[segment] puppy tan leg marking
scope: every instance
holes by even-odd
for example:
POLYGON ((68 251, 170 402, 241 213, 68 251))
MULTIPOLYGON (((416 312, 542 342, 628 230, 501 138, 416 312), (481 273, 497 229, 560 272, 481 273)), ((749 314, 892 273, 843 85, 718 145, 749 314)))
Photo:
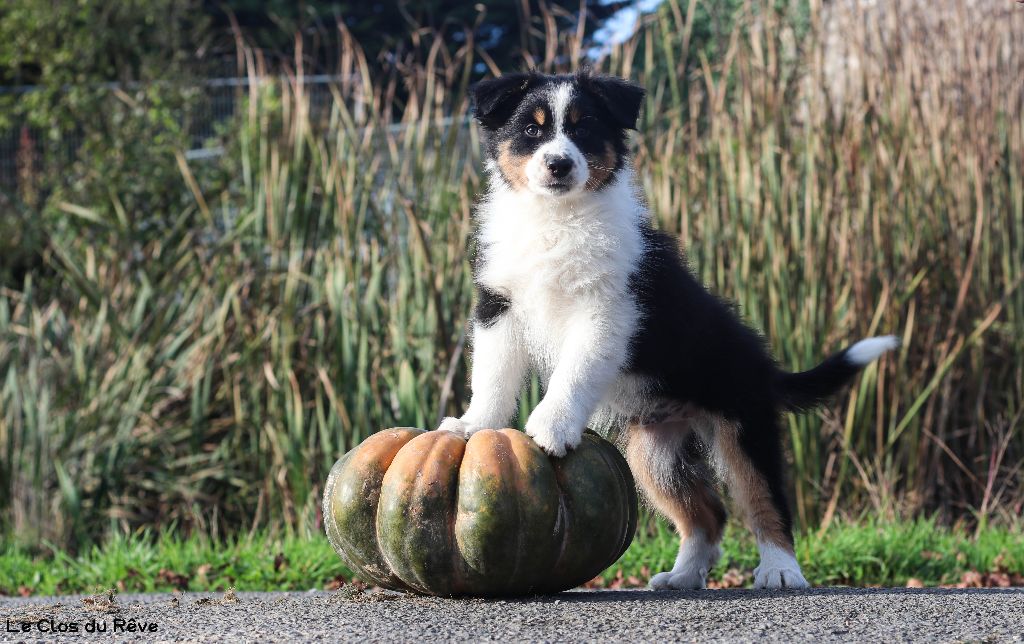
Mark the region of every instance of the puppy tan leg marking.
POLYGON ((626 452, 627 460, 646 499, 655 509, 673 521, 681 539, 680 548, 672 570, 654 575, 650 581, 652 589, 698 589, 706 587, 706 576, 717 561, 720 551, 718 547, 726 517, 725 509, 715 488, 711 472, 695 449, 698 439, 691 425, 692 420, 672 420, 655 424, 635 424, 628 427, 626 452))
POLYGON ((738 440, 738 428, 734 423, 716 417, 713 438, 716 454, 723 468, 731 493, 744 512, 746 518, 759 541, 764 540, 774 544, 781 548, 792 550, 791 536, 784 529, 782 519, 772 499, 765 479, 742 450, 738 440))
POLYGON ((739 428, 735 423, 719 418, 715 422, 713 440, 716 457, 728 483, 731 493, 742 509, 757 541, 761 559, 760 565, 755 569, 755 588, 805 588, 810 586, 803 576, 795 556, 792 537, 786 528, 782 513, 786 510, 780 506, 786 500, 774 497, 766 478, 744 451, 739 441, 739 428))

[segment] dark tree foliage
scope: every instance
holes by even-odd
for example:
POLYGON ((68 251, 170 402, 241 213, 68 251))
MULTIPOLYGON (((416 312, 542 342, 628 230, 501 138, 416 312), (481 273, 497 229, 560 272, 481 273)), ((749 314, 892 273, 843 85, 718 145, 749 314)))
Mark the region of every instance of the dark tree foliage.
POLYGON ((210 65, 211 60, 234 61, 237 26, 247 43, 263 50, 270 60, 294 63, 296 39, 301 37, 307 71, 329 73, 339 53, 341 22, 373 62, 385 64, 416 35, 433 31, 456 43, 472 36, 475 45, 487 53, 501 69, 522 67, 520 52, 524 30, 545 11, 554 16, 559 29, 575 29, 582 9, 586 12, 586 33, 589 37, 605 19, 632 1, 582 0, 484 0, 476 3, 451 0, 391 0, 375 1, 301 0, 126 0, 119 2, 40 3, 35 0, 8 0, 0 10, 0 86, 39 85, 63 87, 91 82, 143 81, 190 72, 233 72, 210 65))
POLYGON ((131 82, 176 77, 204 55, 207 45, 209 18, 197 10, 199 0, 120 0, 116 2, 41 2, 37 0, 5 0, 0 6, 0 86, 34 85, 42 89, 87 91, 86 84, 98 82, 131 82))
POLYGON ((337 25, 342 23, 364 50, 370 60, 383 66, 396 59, 407 46, 411 35, 432 31, 456 42, 472 37, 475 45, 485 51, 501 69, 522 68, 521 46, 523 30, 532 17, 547 11, 554 15, 560 29, 575 29, 582 9, 586 11, 586 36, 590 36, 606 18, 632 3, 628 1, 609 2, 597 0, 485 0, 479 3, 454 0, 426 0, 417 2, 406 0, 365 1, 309 0, 294 2, 286 0, 205 0, 206 13, 213 19, 213 27, 226 49, 233 46, 232 29, 236 23, 251 44, 280 59, 290 61, 294 55, 296 34, 302 34, 308 48, 304 53, 307 70, 329 71, 337 58, 340 35, 337 25))
POLYGON ((78 212, 98 222, 116 221, 121 227, 159 229, 151 224, 169 212, 179 212, 186 200, 174 154, 189 144, 188 108, 197 94, 193 79, 208 50, 209 19, 197 10, 199 0, 140 0, 56 2, 33 0, 5 0, 0 7, 0 86, 7 86, 0 93, 0 154, 17 166, 17 184, 0 186, 0 285, 19 285, 27 274, 41 275, 48 239, 74 216, 60 209, 59 203, 107 204, 78 212))

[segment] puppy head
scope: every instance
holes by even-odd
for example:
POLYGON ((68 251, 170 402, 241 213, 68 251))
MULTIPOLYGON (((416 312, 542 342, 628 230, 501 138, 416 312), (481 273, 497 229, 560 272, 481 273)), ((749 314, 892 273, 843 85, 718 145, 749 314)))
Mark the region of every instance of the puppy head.
POLYGON ((618 78, 594 75, 586 71, 571 75, 545 75, 533 72, 507 75, 478 83, 472 90, 475 117, 482 127, 487 153, 492 166, 512 189, 558 198, 590 191, 599 191, 609 184, 626 162, 626 130, 635 129, 644 92, 643 88, 618 78))

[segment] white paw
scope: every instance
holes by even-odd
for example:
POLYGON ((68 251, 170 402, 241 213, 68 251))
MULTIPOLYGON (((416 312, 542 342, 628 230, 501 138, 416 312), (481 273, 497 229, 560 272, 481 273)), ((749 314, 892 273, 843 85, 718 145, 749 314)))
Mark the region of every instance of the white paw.
POLYGON ((649 587, 654 590, 685 590, 702 589, 706 588, 706 570, 685 570, 680 572, 670 571, 664 572, 654 575, 649 582, 649 587))
POLYGON ((795 589, 808 588, 809 584, 802 575, 800 567, 792 552, 768 542, 762 542, 758 544, 761 557, 760 565, 754 570, 754 588, 780 589, 784 588, 795 589))
POLYGON ((542 403, 531 414, 526 424, 525 431, 547 454, 558 457, 564 456, 568 451, 578 446, 582 439, 584 427, 576 427, 550 413, 542 403))
POLYGON ((754 570, 755 577, 754 588, 761 589, 799 589, 808 588, 810 585, 803 576, 799 568, 766 568, 760 566, 754 570))
POLYGON ((448 431, 463 437, 467 438, 480 428, 459 418, 451 417, 445 417, 437 428, 437 431, 448 431))
POLYGON ((671 571, 660 573, 652 577, 649 582, 649 586, 655 590, 681 590, 702 589, 706 588, 706 579, 709 572, 714 566, 721 554, 717 543, 708 541, 703 530, 699 528, 694 528, 689 536, 681 540, 675 563, 671 571))

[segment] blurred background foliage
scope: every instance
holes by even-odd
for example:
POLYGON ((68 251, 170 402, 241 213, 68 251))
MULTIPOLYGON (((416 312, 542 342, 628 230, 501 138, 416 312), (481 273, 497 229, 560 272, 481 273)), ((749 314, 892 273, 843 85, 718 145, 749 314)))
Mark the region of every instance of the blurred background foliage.
MULTIPOLYGON (((638 174, 658 225, 679 234, 694 269, 711 288, 735 300, 789 369, 807 368, 854 338, 888 331, 902 336, 903 349, 867 370, 855 386, 818 414, 787 417, 791 486, 798 521, 805 530, 829 525, 837 518, 930 516, 977 525, 1018 522, 1024 502, 1022 415, 1024 400, 1024 199, 1023 12, 1000 0, 961 0, 938 7, 914 0, 879 5, 855 0, 667 0, 640 4, 583 2, 391 3, 149 1, 41 3, 13 0, 0 11, 0 131, 6 131, 16 180, 0 187, 0 525, 7 538, 71 547, 148 526, 223 536, 254 528, 319 531, 318 499, 328 468, 339 455, 373 431, 393 425, 432 426, 443 414, 460 413, 468 398, 465 326, 472 295, 468 263, 472 202, 484 187, 477 130, 468 118, 467 87, 478 78, 513 69, 572 70, 583 63, 642 82, 649 91, 634 149, 638 174), (642 15, 634 34, 620 42, 605 33, 625 9, 642 15), (226 96, 231 114, 213 119, 213 107, 226 96)), ((520 419, 540 397, 534 381, 524 394, 520 419)))

